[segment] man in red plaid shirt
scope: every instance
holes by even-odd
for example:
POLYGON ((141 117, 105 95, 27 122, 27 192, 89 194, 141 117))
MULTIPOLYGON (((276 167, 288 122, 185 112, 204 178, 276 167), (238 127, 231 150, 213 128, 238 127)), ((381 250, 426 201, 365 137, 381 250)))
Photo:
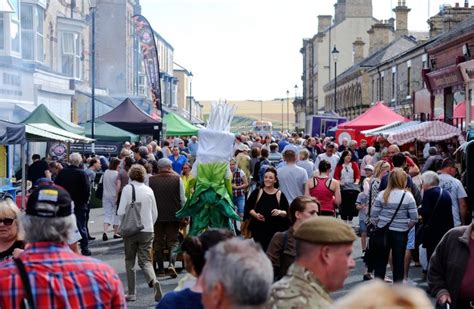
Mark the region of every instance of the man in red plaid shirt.
MULTIPOLYGON (((39 186, 31 195, 27 204, 26 213, 21 218, 25 231, 25 240, 27 244, 24 251, 19 257, 25 268, 30 285, 31 297, 30 301, 34 302, 35 308, 126 308, 122 284, 118 276, 110 266, 98 260, 76 254, 70 250, 67 244, 68 235, 76 229, 75 219, 73 213, 70 195, 61 187, 54 185, 39 186)), ((8 260, 0 264, 0 308, 20 308, 22 303, 27 297, 25 284, 26 280, 22 280, 19 269, 13 260, 8 260)))

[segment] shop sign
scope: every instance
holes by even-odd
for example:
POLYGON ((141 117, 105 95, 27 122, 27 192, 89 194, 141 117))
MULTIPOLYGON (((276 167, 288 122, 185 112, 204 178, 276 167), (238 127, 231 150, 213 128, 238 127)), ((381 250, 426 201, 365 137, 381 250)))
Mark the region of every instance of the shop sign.
POLYGON ((458 65, 460 69, 462 75, 466 83, 467 82, 474 82, 474 60, 472 60, 465 62, 461 63, 458 65))
POLYGON ((434 71, 427 74, 429 84, 432 91, 440 90, 446 88, 460 85, 464 84, 464 80, 458 67, 459 66, 451 66, 446 68, 434 71))

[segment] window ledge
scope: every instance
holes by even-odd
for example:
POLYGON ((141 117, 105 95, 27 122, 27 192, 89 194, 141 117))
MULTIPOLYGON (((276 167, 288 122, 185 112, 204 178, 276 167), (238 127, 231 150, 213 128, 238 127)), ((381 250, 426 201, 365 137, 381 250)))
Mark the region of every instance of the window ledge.
POLYGON ((57 17, 58 31, 64 31, 77 32, 77 33, 81 32, 88 27, 88 25, 84 20, 76 19, 61 17, 57 17))

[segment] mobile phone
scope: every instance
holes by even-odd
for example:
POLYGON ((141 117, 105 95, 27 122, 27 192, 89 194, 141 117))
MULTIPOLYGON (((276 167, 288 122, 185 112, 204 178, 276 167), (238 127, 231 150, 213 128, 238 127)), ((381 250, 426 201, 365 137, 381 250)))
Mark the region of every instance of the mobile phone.
POLYGON ((444 305, 444 309, 450 309, 450 303, 446 302, 444 305))

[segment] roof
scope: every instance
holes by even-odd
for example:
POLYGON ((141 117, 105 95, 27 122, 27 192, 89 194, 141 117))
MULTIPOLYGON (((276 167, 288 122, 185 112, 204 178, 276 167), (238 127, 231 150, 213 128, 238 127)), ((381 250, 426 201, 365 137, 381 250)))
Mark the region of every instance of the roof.
POLYGON ((456 25, 454 27, 452 30, 442 33, 435 37, 435 39, 432 43, 428 45, 428 48, 433 48, 444 44, 450 41, 467 33, 472 33, 472 30, 474 26, 474 14, 472 14, 472 15, 456 25))
MULTIPOLYGON (((125 142, 123 141, 135 142, 139 141, 139 136, 135 134, 109 124, 97 118, 94 123, 94 138, 98 141, 114 141, 125 142)), ((91 131, 92 123, 88 122, 83 124, 84 128, 85 128, 86 136, 91 137, 91 131)))
POLYGON ((338 125, 338 129, 350 129, 365 130, 378 127, 392 123, 396 121, 405 122, 409 121, 409 120, 393 111, 393 110, 383 104, 383 102, 377 102, 374 106, 369 109, 364 113, 352 120, 338 125))
POLYGON ((25 131, 25 124, 17 124, 5 121, 0 120, 0 145, 26 144, 25 131))
MULTIPOLYGON (((399 55, 403 52, 411 49, 417 46, 415 40, 405 36, 403 36, 398 39, 393 41, 389 44, 365 58, 361 61, 359 63, 355 64, 337 76, 337 80, 341 81, 348 77, 352 76, 356 72, 365 69, 375 67, 378 65, 399 55)), ((333 79, 324 86, 329 86, 334 85, 334 79, 333 79)))
POLYGON ((428 121, 417 124, 417 125, 408 127, 397 131, 389 135, 387 139, 391 144, 403 145, 409 143, 416 141, 425 142, 431 142, 440 141, 452 138, 457 136, 460 142, 463 142, 463 138, 461 129, 440 121, 428 121))
POLYGON ((130 98, 126 98, 122 103, 115 108, 109 112, 99 117, 99 119, 112 125, 136 134, 141 135, 152 135, 155 129, 154 127, 158 125, 160 121, 153 118, 138 107, 130 98))
POLYGON ((166 136, 188 136, 197 135, 199 129, 174 113, 169 113, 164 116, 163 120, 166 125, 166 136))
POLYGON ((62 119, 49 110, 45 105, 41 104, 24 120, 21 122, 25 124, 38 123, 45 123, 57 128, 62 129, 69 132, 80 135, 84 135, 84 128, 73 123, 62 119))

